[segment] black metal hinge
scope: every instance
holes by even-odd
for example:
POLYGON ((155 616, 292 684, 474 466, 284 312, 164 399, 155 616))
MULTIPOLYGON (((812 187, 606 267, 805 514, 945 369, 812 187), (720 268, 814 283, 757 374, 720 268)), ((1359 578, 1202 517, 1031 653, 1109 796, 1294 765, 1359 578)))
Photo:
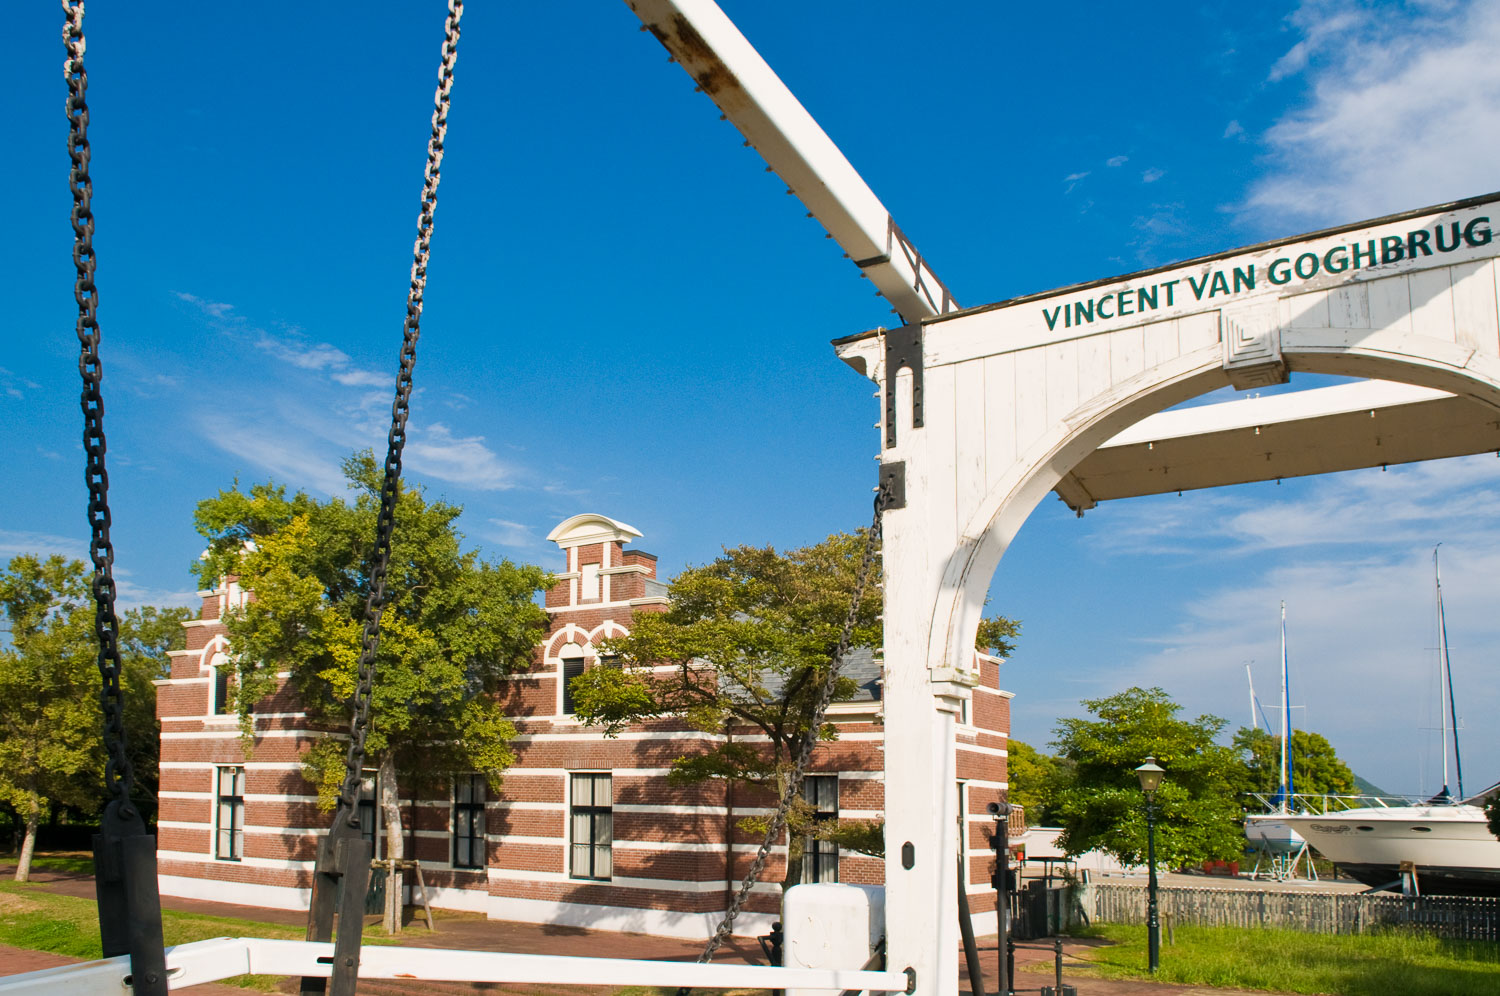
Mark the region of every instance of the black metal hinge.
POLYGON ((896 461, 889 463, 882 463, 880 467, 879 488, 884 496, 881 505, 882 511, 905 508, 906 502, 905 473, 905 461, 896 461))
POLYGON ((923 426, 923 350, 921 325, 916 323, 883 332, 885 349, 884 395, 885 411, 885 447, 890 448, 896 446, 896 381, 899 370, 904 367, 910 370, 912 375, 912 424, 915 429, 923 426))

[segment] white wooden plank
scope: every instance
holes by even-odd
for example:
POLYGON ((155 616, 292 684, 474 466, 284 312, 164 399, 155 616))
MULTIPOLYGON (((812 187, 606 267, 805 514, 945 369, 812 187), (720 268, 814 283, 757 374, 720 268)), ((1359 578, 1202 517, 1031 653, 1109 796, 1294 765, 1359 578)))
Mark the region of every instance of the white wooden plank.
POLYGON ((1004 473, 1014 463, 1016 456, 1016 431, 1015 406, 1016 396, 1014 355, 1008 353, 984 358, 985 412, 984 416, 985 439, 986 490, 993 488, 1004 473))
POLYGON ((1218 311, 1187 316, 1178 320, 1178 333, 1181 355, 1217 345, 1220 341, 1220 324, 1218 311))
POLYGON ((1111 365, 1111 385, 1118 384, 1139 374, 1144 370, 1144 335, 1142 327, 1137 327, 1119 330, 1109 334, 1111 365))
POLYGON ((1370 328, 1407 333, 1411 332, 1411 297, 1407 273, 1367 282, 1370 328))
POLYGON ((1370 328, 1370 318, 1367 285, 1363 283, 1354 283, 1331 289, 1328 294, 1328 303, 1330 323, 1331 327, 1354 328, 1370 328))
MULTIPOLYGON (((957 477, 956 461, 960 448, 981 447, 982 424, 976 419, 965 425, 961 422, 956 404, 956 365, 946 365, 926 370, 924 374, 924 427, 927 469, 925 515, 928 525, 928 541, 945 553, 957 540, 957 514, 955 488, 957 477)), ((919 504, 918 515, 924 514, 919 504)))
POLYGON ((1500 325, 1497 321, 1495 282, 1492 259, 1456 264, 1451 268, 1452 292, 1456 342, 1460 345, 1469 346, 1488 356, 1500 356, 1500 325))
POLYGON ((1180 353, 1177 319, 1152 323, 1143 327, 1143 340, 1144 364, 1146 368, 1154 367, 1177 357, 1180 353))
MULTIPOLYGON (((1107 334, 1084 337, 1078 341, 1078 361, 1077 366, 1078 400, 1085 405, 1089 400, 1108 390, 1111 380, 1110 340, 1107 334)), ((1059 416, 1053 415, 1054 422, 1059 416)))
POLYGON ((1038 347, 1014 352, 1015 366, 1015 444, 1018 453, 1023 453, 1041 437, 1047 425, 1046 410, 1046 380, 1047 370, 1044 351, 1038 347))
POLYGON ((1451 279, 1448 266, 1410 273, 1408 277, 1411 299, 1411 329, 1414 334, 1449 342, 1456 342, 1451 291, 1451 279))
POLYGON ((1328 292, 1324 290, 1316 290, 1301 294, 1290 296, 1286 300, 1289 310, 1285 327, 1299 329, 1330 328, 1328 292))
POLYGON ((1077 407, 1079 400, 1079 384, 1077 375, 1079 348, 1078 339, 1046 345, 1047 417, 1052 422, 1064 417, 1077 407))
POLYGON ((982 500, 986 490, 986 447, 983 437, 985 429, 985 389, 983 360, 972 360, 955 365, 955 411, 957 419, 956 480, 956 500, 961 520, 967 519, 968 515, 982 500))

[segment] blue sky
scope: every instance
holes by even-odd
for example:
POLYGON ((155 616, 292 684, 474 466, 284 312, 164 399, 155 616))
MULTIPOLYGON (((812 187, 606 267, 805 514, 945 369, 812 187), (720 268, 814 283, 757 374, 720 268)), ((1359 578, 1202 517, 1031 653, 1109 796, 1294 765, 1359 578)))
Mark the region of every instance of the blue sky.
MULTIPOLYGON (((434 494, 464 505, 463 530, 486 554, 557 565, 543 537, 563 517, 594 510, 636 525, 667 576, 739 542, 797 546, 865 522, 878 444, 872 386, 835 359, 828 340, 890 321, 884 304, 623 4, 603 1, 528 6, 471 2, 465 15, 418 369, 408 471, 434 494)), ((872 186, 966 306, 1495 189, 1500 127, 1500 10, 1460 2, 1038 5, 725 1, 723 5, 872 186)), ((334 492, 341 456, 384 441, 444 6, 431 1, 348 5, 322 17, 287 3, 208 5, 188 17, 168 3, 92 4, 86 21, 112 494, 121 588, 130 602, 180 603, 192 592, 193 504, 237 478, 334 492)), ((1440 540, 1470 786, 1500 778, 1492 666, 1500 645, 1500 459, 1481 458, 1117 503, 1078 520, 1049 498, 1024 529, 995 577, 992 606, 1025 622, 1020 649, 1005 670, 1019 738, 1044 744, 1057 717, 1133 683, 1165 685, 1188 709, 1246 722, 1243 662, 1254 659, 1263 699, 1274 697, 1278 600, 1288 600, 1297 721, 1325 733, 1364 776, 1394 791, 1436 788, 1430 548, 1440 540)), ((0 50, 6 142, 0 177, 11 236, 0 247, 8 307, 0 321, 0 414, 10 439, 0 510, 0 552, 85 552, 58 9, 28 3, 11 12, 0 50)))

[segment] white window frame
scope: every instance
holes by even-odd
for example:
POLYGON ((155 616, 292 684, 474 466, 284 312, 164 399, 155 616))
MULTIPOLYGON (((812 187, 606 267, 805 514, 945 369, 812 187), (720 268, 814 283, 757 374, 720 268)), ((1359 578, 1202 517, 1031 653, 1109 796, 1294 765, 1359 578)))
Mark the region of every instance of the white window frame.
MULTIPOLYGON (((802 883, 839 883, 839 868, 840 850, 835 842, 817 840, 808 834, 803 842, 802 883), (814 863, 821 864, 824 848, 831 848, 832 877, 814 876, 814 863), (813 862, 814 853, 819 854, 819 862, 813 862)), ((821 780, 819 784, 833 783, 833 808, 831 812, 814 810, 815 823, 830 819, 835 822, 839 819, 841 786, 839 776, 835 774, 810 774, 805 777, 802 788, 803 797, 809 801, 808 792, 815 780, 821 780)))
POLYGON ((460 773, 453 776, 450 810, 450 838, 449 859, 451 868, 461 871, 483 871, 488 865, 487 840, 487 820, 489 797, 488 781, 480 773, 460 773), (478 831, 477 836, 471 832, 467 837, 461 837, 459 831, 459 815, 461 806, 473 816, 477 809, 478 831), (477 844, 479 855, 477 864, 459 864, 458 858, 460 840, 470 841, 471 850, 477 844), (469 780, 471 791, 479 794, 479 802, 459 803, 459 779, 469 780))
POLYGON ((210 852, 215 861, 242 862, 244 858, 245 824, 248 789, 248 773, 244 763, 213 766, 213 833, 210 840, 210 852), (230 771, 238 772, 233 778, 240 794, 224 795, 222 791, 223 774, 230 771), (226 832, 223 824, 223 812, 226 799, 230 801, 230 825, 226 832), (229 855, 221 854, 221 834, 229 833, 229 855), (234 823, 234 815, 237 811, 239 819, 237 829, 234 823))
MULTIPOLYGON (((567 834, 564 855, 565 873, 572 881, 595 882, 608 882, 614 879, 613 856, 613 817, 614 813, 613 790, 613 772, 609 770, 584 769, 567 771, 567 834), (602 876, 577 874, 574 865, 574 849, 576 845, 574 838, 574 825, 575 811, 578 807, 574 792, 575 776, 603 776, 610 781, 609 805, 605 807, 595 806, 591 801, 587 808, 591 811, 603 810, 608 813, 610 822, 608 847, 609 861, 609 873, 602 876)), ((591 840, 586 846, 591 847, 590 866, 594 865, 599 845, 591 840)))

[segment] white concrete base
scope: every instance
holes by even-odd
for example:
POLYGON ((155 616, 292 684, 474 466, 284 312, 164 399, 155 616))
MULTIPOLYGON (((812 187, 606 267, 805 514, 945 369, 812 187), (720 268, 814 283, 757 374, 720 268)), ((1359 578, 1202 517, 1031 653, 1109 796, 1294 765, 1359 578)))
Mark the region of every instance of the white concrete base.
POLYGON ((158 886, 160 895, 274 909, 307 910, 310 906, 311 889, 230 882, 212 879, 170 875, 158 875, 158 886))
MULTIPOLYGON (((489 897, 488 918, 527 923, 556 924, 590 929, 638 933, 706 941, 717 927, 723 913, 686 913, 671 911, 581 904, 507 897, 489 897)), ((776 919, 776 915, 744 912, 737 917, 733 926, 733 935, 751 937, 767 933, 776 919)))

